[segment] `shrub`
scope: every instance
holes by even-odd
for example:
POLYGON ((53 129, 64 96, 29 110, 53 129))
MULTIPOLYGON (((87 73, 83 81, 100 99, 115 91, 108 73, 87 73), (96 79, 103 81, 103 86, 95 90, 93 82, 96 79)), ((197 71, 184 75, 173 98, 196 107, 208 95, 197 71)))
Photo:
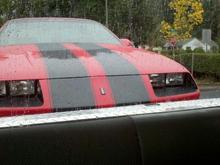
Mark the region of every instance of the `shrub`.
POLYGON ((204 48, 196 48, 196 50, 195 48, 193 52, 198 53, 204 53, 206 52, 202 49, 204 48))
POLYGON ((191 70, 192 66, 192 55, 194 55, 194 72, 197 73, 205 75, 209 75, 213 76, 217 78, 220 78, 220 54, 208 53, 188 53, 190 54, 182 55, 176 55, 175 57, 169 56, 171 55, 167 56, 175 60, 183 65, 190 70, 191 70))
POLYGON ((211 48, 211 51, 214 53, 218 53, 219 49, 218 51, 218 47, 215 47, 215 46, 211 48))
POLYGON ((191 47, 187 47, 186 50, 187 53, 192 53, 192 51, 191 47))

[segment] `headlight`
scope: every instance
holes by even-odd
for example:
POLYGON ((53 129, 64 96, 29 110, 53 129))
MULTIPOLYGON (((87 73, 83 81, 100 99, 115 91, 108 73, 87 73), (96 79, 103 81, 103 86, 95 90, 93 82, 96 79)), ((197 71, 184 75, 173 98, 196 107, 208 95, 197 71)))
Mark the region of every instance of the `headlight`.
POLYGON ((175 74, 166 74, 166 85, 169 86, 179 86, 184 84, 184 80, 183 76, 184 78, 183 74, 173 73, 175 74))
POLYGON ((165 74, 151 74, 150 76, 150 80, 153 87, 164 87, 165 85, 165 74))
POLYGON ((0 96, 5 96, 6 94, 6 83, 3 81, 4 82, 0 82, 0 96))
POLYGON ((39 80, 20 80, 18 81, 12 80, 8 81, 0 81, 0 108, 3 107, 35 107, 43 105, 43 94, 41 88, 41 86, 39 80))
POLYGON ((154 88, 169 86, 180 86, 184 84, 184 74, 178 73, 171 73, 169 74, 152 74, 150 75, 150 79, 151 83, 154 88))
POLYGON ((9 82, 10 96, 18 96, 33 95, 35 94, 35 81, 31 80, 27 80, 25 81, 11 81, 9 82))

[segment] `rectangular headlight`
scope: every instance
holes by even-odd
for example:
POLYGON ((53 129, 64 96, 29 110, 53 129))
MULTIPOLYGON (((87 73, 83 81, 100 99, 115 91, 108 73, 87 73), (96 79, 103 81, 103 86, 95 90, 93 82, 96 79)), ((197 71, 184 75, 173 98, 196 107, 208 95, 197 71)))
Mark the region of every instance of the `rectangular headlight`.
POLYGON ((184 78, 183 74, 175 73, 171 74, 166 74, 166 85, 169 86, 180 86, 184 84, 184 78))
POLYGON ((175 86, 179 86, 184 85, 184 74, 180 73, 169 73, 167 74, 151 74, 150 76, 150 80, 153 87, 156 88, 170 86, 170 87, 175 86))
POLYGON ((31 80, 25 80, 23 81, 11 81, 9 82, 10 96, 18 96, 33 95, 35 94, 35 81, 31 80))
POLYGON ((0 82, 0 96, 5 96, 6 94, 6 83, 3 81, 4 82, 0 82))
POLYGON ((150 80, 153 87, 164 87, 165 85, 165 74, 151 74, 150 76, 150 80))

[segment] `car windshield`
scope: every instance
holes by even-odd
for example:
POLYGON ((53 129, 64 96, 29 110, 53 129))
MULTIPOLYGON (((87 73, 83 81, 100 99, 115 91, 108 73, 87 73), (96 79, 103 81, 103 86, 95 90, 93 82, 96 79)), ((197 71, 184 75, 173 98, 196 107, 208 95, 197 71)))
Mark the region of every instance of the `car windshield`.
POLYGON ((62 43, 66 42, 75 43, 101 43, 118 44, 120 43, 118 39, 102 25, 94 21, 84 20, 67 20, 63 21, 55 20, 43 20, 35 19, 37 20, 20 21, 18 20, 9 22, 7 26, 1 31, 0 36, 0 45, 13 45, 20 44, 43 43, 62 43))

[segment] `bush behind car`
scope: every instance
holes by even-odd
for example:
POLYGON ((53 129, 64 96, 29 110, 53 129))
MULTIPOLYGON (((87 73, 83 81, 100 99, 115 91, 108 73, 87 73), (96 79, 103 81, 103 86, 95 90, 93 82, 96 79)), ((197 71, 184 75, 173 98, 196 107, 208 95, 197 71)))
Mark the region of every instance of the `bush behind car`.
POLYGON ((186 51, 180 50, 179 50, 174 53, 171 51, 164 51, 160 53, 180 63, 186 67, 191 71, 192 69, 192 64, 193 66, 193 70, 196 75, 200 77, 201 76, 207 76, 215 78, 220 79, 220 53, 203 53, 199 50, 189 53, 186 53, 186 51), (194 60, 193 58, 192 56, 194 56, 194 60))

